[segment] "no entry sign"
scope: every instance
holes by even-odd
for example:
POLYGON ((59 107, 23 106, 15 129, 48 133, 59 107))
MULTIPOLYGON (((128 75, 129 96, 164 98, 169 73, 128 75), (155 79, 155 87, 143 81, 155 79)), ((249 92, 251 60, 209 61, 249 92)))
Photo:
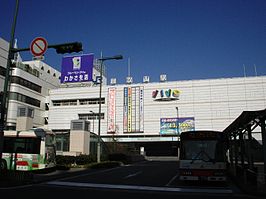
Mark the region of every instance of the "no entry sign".
POLYGON ((48 43, 47 42, 44 38, 40 37, 38 37, 34 39, 31 43, 30 47, 31 53, 35 56, 42 56, 44 54, 48 47, 48 43))

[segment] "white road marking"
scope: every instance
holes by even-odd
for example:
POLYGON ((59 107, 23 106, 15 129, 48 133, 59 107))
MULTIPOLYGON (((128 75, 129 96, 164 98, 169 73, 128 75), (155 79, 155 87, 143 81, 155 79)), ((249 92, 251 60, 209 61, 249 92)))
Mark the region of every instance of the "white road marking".
POLYGON ((175 175, 166 185, 166 186, 170 186, 171 183, 177 178, 179 174, 175 175))
POLYGON ((142 173, 142 171, 137 172, 132 174, 130 174, 124 177, 124 179, 127 179, 138 175, 142 173))
POLYGON ((66 186, 77 187, 96 188, 116 189, 128 190, 132 190, 151 191, 170 192, 179 192, 198 193, 212 193, 229 194, 233 193, 233 191, 229 189, 215 189, 201 188, 195 189, 197 188, 181 188, 175 187, 177 188, 167 187, 159 187, 143 186, 123 185, 104 184, 86 183, 72 182, 54 181, 53 181, 45 183, 48 185, 66 186))
POLYGON ((73 179, 81 177, 93 175, 107 172, 115 170, 120 169, 120 167, 114 167, 116 168, 112 168, 98 171, 86 173, 81 174, 73 176, 62 178, 59 179, 61 180, 66 180, 73 179))

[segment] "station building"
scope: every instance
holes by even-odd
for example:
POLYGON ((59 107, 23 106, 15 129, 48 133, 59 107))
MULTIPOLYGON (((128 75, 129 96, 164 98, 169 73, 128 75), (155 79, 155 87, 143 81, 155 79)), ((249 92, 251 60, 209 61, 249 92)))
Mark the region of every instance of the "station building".
MULTIPOLYGON (((99 96, 100 90, 99 82, 100 68, 99 60, 94 59, 88 81, 74 81, 76 76, 68 77, 42 61, 36 60, 16 63, 12 71, 7 119, 7 130, 21 130, 22 128, 37 127, 47 128, 57 133, 57 151, 62 154, 72 153, 70 154, 91 153, 87 150, 90 142, 97 139, 98 132, 105 143, 121 143, 130 150, 149 155, 176 155, 180 133, 189 130, 215 130, 222 131, 244 111, 262 110, 266 108, 266 76, 242 77, 211 79, 172 81, 167 81, 167 75, 163 74, 158 78, 158 82, 149 82, 149 76, 143 77, 143 83, 133 83, 132 78, 128 76, 125 84, 117 84, 113 77, 109 85, 104 74, 103 79, 101 100, 99 96), (99 105, 101 101, 101 111, 99 115, 99 105), (99 116, 101 121, 99 132, 99 116), (89 134, 92 139, 86 139, 89 134)), ((8 50, 8 43, 0 38, 0 91, 3 91, 8 50)), ((78 62, 80 60, 73 57, 72 61, 78 62)))
MULTIPOLYGON (((266 76, 226 78, 216 79, 173 81, 168 81, 166 76, 162 75, 160 81, 156 82, 147 82, 148 77, 144 77, 144 82, 135 84, 132 83, 103 85, 102 92, 102 99, 101 112, 99 115, 99 86, 83 87, 62 87, 50 90, 49 99, 49 128, 63 136, 70 137, 70 124, 72 120, 84 120, 90 122, 90 130, 96 134, 98 133, 98 115, 101 117, 100 135, 103 140, 108 143, 123 143, 131 150, 150 155, 176 155, 177 153, 179 135, 182 131, 193 130, 215 130, 222 131, 244 111, 265 109, 266 105, 266 76)), ((61 139, 67 141, 70 139, 61 139)))

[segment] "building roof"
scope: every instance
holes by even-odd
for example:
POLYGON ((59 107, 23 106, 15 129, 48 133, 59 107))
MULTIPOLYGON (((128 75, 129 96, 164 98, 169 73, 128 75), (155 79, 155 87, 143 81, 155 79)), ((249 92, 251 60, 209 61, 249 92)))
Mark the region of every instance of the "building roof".
POLYGON ((227 134, 233 133, 237 131, 242 131, 242 130, 247 128, 249 125, 253 126, 254 124, 257 128, 257 126, 261 120, 266 118, 266 109, 262 109, 264 110, 250 111, 243 111, 227 128, 222 131, 227 134))

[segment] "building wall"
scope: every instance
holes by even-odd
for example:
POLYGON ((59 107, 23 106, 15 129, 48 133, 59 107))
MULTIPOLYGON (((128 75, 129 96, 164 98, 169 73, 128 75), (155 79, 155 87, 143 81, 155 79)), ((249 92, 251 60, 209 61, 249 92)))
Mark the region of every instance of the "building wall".
MULTIPOLYGON (((2 71, 4 67, 5 69, 7 64, 8 52, 9 46, 8 42, 7 42, 1 38, 0 39, 0 66, 2 69, 2 71)), ((3 91, 4 87, 4 76, 0 74, 0 92, 3 91)))
POLYGON ((20 64, 20 67, 16 67, 12 72, 12 76, 18 77, 22 77, 22 78, 27 80, 36 85, 41 86, 41 92, 36 91, 19 84, 15 83, 11 83, 10 92, 19 93, 37 100, 40 101, 40 106, 34 106, 30 104, 17 100, 10 98, 9 103, 8 112, 8 116, 7 121, 9 126, 16 125, 17 112, 18 106, 28 106, 34 108, 34 116, 33 125, 37 127, 45 125, 45 112, 46 112, 45 108, 46 98, 48 94, 49 89, 55 88, 59 86, 59 79, 60 73, 41 61, 30 61, 28 62, 23 62, 23 64, 20 64), (39 73, 39 78, 24 69, 25 65, 29 65, 32 69, 36 69, 39 73), (42 71, 41 67, 45 67, 42 71), (46 72, 50 69, 50 73, 46 72))
MULTIPOLYGON (((46 99, 48 95, 49 89, 58 88, 60 84, 59 79, 61 73, 54 69, 50 66, 41 61, 35 60, 37 61, 20 62, 16 63, 16 67, 12 71, 12 78, 19 78, 20 82, 10 82, 10 91, 8 108, 7 119, 7 126, 12 129, 15 129, 16 125, 17 117, 17 110, 19 106, 26 106, 34 108, 34 113, 33 126, 38 127, 45 125, 45 116, 48 115, 45 104, 47 100, 46 99), (31 88, 32 85, 36 85, 42 88, 39 92, 31 88), (40 101, 40 105, 36 106, 31 104, 31 102, 36 100, 40 101)), ((0 37, 0 65, 1 69, 6 68, 7 61, 8 55, 8 50, 9 44, 4 40, 0 37)), ((3 91, 4 85, 4 76, 0 74, 0 91, 3 91)))
MULTIPOLYGON (((144 136, 160 136, 160 118, 168 118, 181 117, 195 117, 195 129, 200 130, 205 129, 222 131, 237 117, 244 111, 265 109, 266 105, 266 76, 260 76, 256 77, 234 78, 195 80, 135 84, 127 85, 103 86, 102 95, 105 99, 105 103, 102 106, 102 111, 104 114, 104 119, 101 123, 101 136, 113 136, 107 133, 108 99, 108 88, 116 88, 116 102, 115 111, 116 129, 115 136, 129 136, 133 135, 144 136), (124 87, 144 87, 144 133, 123 133, 123 117, 124 87), (151 97, 154 90, 176 89, 180 91, 179 100, 163 101, 156 101, 151 97), (178 114, 176 108, 176 107, 178 107, 178 114)), ((79 119, 77 114, 88 114, 92 111, 98 113, 99 104, 80 105, 79 100, 85 98, 99 98, 99 87, 77 87, 75 88, 59 88, 50 90, 49 129, 70 129, 70 120, 79 119), (52 103, 55 100, 65 100, 67 99, 77 100, 77 105, 59 106, 53 106, 52 103)), ((95 121, 95 132, 98 132, 98 120, 95 121)))

